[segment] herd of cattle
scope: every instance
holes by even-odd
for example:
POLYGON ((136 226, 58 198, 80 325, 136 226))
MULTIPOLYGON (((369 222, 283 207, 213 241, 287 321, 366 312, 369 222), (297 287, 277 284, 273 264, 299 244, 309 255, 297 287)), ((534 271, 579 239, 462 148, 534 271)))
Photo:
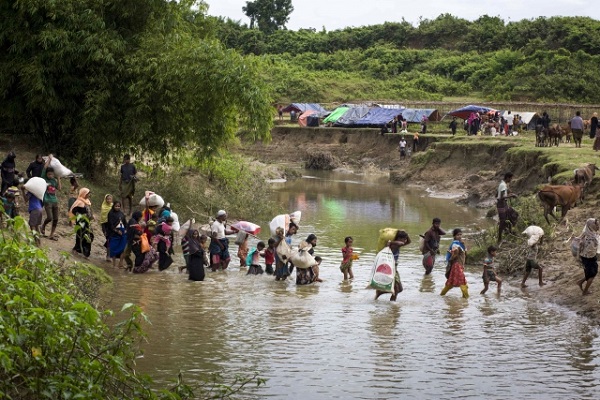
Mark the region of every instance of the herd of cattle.
POLYGON ((536 138, 535 147, 545 147, 558 146, 562 142, 570 143, 572 134, 570 126, 563 127, 558 124, 552 124, 550 127, 546 128, 539 125, 536 128, 536 138))
POLYGON ((597 169, 600 169, 594 164, 589 164, 575 170, 573 179, 570 184, 562 185, 547 185, 538 191, 538 197, 542 203, 544 210, 544 217, 549 224, 548 213, 558 221, 558 218, 554 215, 553 211, 557 206, 561 206, 561 215, 563 219, 570 208, 573 208, 576 204, 584 199, 585 193, 591 183, 597 169))

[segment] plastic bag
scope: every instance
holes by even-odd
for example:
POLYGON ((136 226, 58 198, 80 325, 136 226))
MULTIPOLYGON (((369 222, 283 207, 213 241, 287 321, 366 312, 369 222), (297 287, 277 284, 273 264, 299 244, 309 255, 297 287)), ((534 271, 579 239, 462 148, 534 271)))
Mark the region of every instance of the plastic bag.
POLYGON ((286 240, 281 240, 281 241, 277 247, 276 250, 278 256, 282 261, 287 262, 291 256, 291 247, 284 241, 286 240))
POLYGON ((248 235, 249 234, 244 231, 239 231, 234 242, 238 246, 243 244, 246 239, 247 239, 248 235))
POLYGON ((150 246, 146 233, 143 233, 140 237, 140 242, 141 252, 144 253, 150 251, 150 246))
POLYGON ((313 247, 309 245, 309 246, 303 248, 295 252, 291 255, 290 260, 294 266, 300 269, 307 269, 317 264, 317 263, 313 256, 307 251, 313 247))
MULTIPOLYGON (((148 204, 150 207, 155 206, 159 207, 157 208, 161 208, 163 207, 165 203, 163 198, 159 195, 155 193, 151 193, 149 196, 148 200, 148 204)), ((139 204, 141 205, 139 206, 145 207, 146 205, 146 200, 145 195, 141 200, 139 204)))
POLYGON ((43 178, 37 177, 32 177, 25 183, 24 188, 30 193, 40 200, 43 200, 45 193, 47 189, 47 182, 43 178))
MULTIPOLYGON (((73 176, 74 174, 71 170, 64 166, 58 159, 53 156, 50 162, 49 166, 53 168, 55 173, 55 176, 61 178, 67 177, 69 176, 73 176)), ((47 160, 48 157, 43 157, 44 161, 48 161, 47 160)))
POLYGON ((393 241, 399 229, 395 228, 384 228, 379 230, 379 236, 378 240, 377 249, 378 252, 385 248, 387 246, 387 242, 389 241, 393 241))
POLYGON ((284 232, 284 236, 287 231, 288 227, 289 227, 290 219, 289 215, 284 214, 276 216, 272 221, 271 221, 269 225, 272 237, 273 236, 275 236, 277 228, 282 228, 284 232))
POLYGON ((385 292, 394 293, 395 267, 395 262, 393 254, 389 247, 386 247, 380 251, 375 258, 370 279, 370 286, 371 288, 385 292))

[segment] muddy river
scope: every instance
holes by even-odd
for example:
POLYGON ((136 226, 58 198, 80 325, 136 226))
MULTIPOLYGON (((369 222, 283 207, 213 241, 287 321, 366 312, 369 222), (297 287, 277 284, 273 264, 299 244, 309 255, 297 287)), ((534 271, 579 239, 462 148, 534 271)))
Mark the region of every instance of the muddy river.
MULTIPOLYGON (((483 286, 480 267, 466 268, 471 297, 463 300, 458 289, 451 290, 445 298, 438 295, 444 284, 444 267, 439 259, 431 276, 424 276, 418 252, 417 236, 430 226, 432 217, 439 216, 446 231, 458 226, 471 233, 489 224, 480 211, 456 205, 452 200, 432 197, 423 189, 394 186, 356 175, 333 173, 311 174, 297 181, 273 184, 274 195, 290 211, 303 211, 297 242, 313 232, 319 237, 315 254, 324 258, 320 274, 325 282, 297 287, 294 281, 276 282, 271 276, 246 276, 235 257, 228 272, 207 273, 207 281, 191 283, 173 267, 165 273, 152 272, 142 275, 116 273, 110 306, 118 310, 123 303, 134 302, 144 309, 152 323, 146 327, 149 343, 144 346, 145 355, 138 360, 140 369, 160 383, 172 381, 180 370, 189 382, 217 371, 227 378, 257 372, 268 384, 245 392, 249 398, 322 399, 394 399, 398 398, 433 399, 597 399, 600 392, 599 328, 561 307, 537 301, 535 279, 530 279, 530 288, 523 292, 516 283, 507 282, 501 297, 496 296, 494 283, 486 296, 478 295, 483 286), (385 296, 373 301, 374 291, 365 289, 380 229, 387 226, 400 227, 408 231, 414 242, 401 250, 399 271, 405 288, 394 304, 385 296), (344 236, 354 236, 354 248, 361 256, 354 266, 355 280, 343 283, 339 267, 344 236)), ((268 237, 268 221, 252 221, 262 223, 265 242, 268 237)), ((441 248, 446 248, 451 238, 446 234, 441 248)))

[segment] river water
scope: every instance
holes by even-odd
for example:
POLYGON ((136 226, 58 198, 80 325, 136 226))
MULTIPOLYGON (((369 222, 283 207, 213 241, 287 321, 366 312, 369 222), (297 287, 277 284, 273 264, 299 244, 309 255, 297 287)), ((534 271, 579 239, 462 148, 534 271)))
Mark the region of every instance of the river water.
MULTIPOLYGON (((152 272, 142 275, 116 273, 109 304, 116 309, 129 301, 141 306, 151 321, 144 356, 138 360, 140 370, 153 376, 158 383, 170 382, 180 370, 191 383, 215 371, 227 378, 257 372, 268 384, 245 392, 251 398, 317 399, 389 399, 404 398, 427 399, 597 399, 600 392, 598 327, 567 310, 537 301, 535 279, 530 279, 530 289, 521 292, 516 282, 506 284, 499 298, 493 282, 486 297, 479 294, 483 286, 479 267, 468 267, 467 274, 471 297, 463 300, 458 289, 451 290, 444 298, 438 295, 445 282, 444 267, 439 260, 431 276, 424 276, 418 252, 418 233, 423 233, 436 215, 442 218, 442 227, 449 231, 458 226, 471 233, 488 224, 479 211, 456 205, 452 200, 431 197, 422 189, 395 186, 356 175, 333 173, 313 174, 302 179, 273 186, 275 197, 290 211, 301 210, 303 214, 297 241, 314 232, 319 237, 315 253, 323 257, 321 272, 324 283, 297 287, 293 281, 277 282, 270 276, 246 276, 235 257, 228 272, 207 273, 207 281, 191 283, 174 268, 164 273, 152 272), (414 243, 402 249, 399 270, 405 288, 394 304, 385 295, 375 302, 373 291, 366 288, 379 230, 386 226, 401 227, 410 233, 414 243), (339 267, 344 236, 353 236, 355 250, 361 254, 354 266, 355 280, 343 283, 339 267)), ((268 237, 268 222, 262 221, 265 241, 268 237)), ((447 247, 451 237, 447 234, 441 248, 447 247)))

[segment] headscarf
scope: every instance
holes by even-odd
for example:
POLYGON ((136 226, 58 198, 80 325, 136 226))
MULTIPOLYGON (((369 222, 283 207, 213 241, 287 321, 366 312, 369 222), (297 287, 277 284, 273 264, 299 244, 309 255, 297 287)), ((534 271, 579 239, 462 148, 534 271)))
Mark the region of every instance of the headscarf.
POLYGON ((91 191, 87 188, 81 188, 79 192, 78 197, 74 202, 70 209, 69 210, 69 215, 70 217, 74 217, 73 210, 74 208, 79 207, 87 207, 91 206, 91 201, 87 198, 86 197, 90 192, 91 191))
POLYGON ((126 225, 125 214, 120 210, 118 211, 114 209, 116 202, 114 202, 108 214, 108 218, 109 228, 111 230, 113 230, 117 228, 119 224, 122 224, 124 229, 126 225))
POLYGON ((194 233, 198 233, 198 229, 190 229, 186 235, 187 239, 188 239, 189 251, 190 254, 194 254, 202 250, 202 245, 201 247, 199 236, 198 238, 194 238, 194 233))
POLYGON ((110 194, 105 194, 103 202, 101 206, 100 220, 100 224, 102 224, 108 222, 108 214, 112 208, 112 203, 108 203, 107 201, 107 197, 112 195, 110 194))
POLYGON ((594 237, 598 234, 597 225, 597 219, 593 218, 588 218, 590 219, 587 219, 586 223, 582 232, 581 238, 590 237, 594 237))

